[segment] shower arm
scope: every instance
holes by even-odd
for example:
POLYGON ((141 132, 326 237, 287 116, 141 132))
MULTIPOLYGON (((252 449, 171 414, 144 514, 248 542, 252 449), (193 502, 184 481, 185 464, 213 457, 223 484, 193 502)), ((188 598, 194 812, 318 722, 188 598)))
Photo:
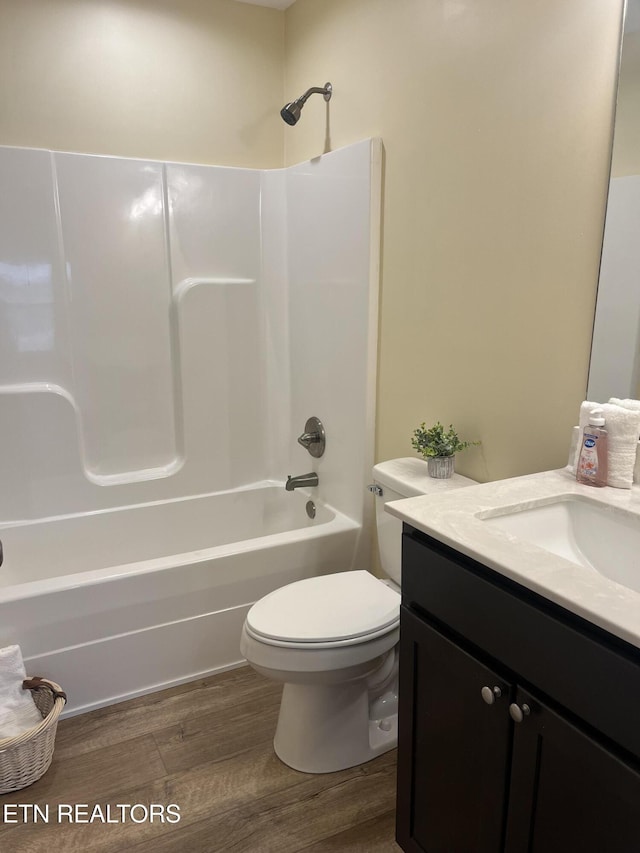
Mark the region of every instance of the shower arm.
POLYGON ((330 83, 326 83, 325 87, 311 87, 302 95, 293 102, 303 106, 311 95, 316 93, 321 94, 324 96, 325 101, 329 101, 332 93, 332 87, 330 83))

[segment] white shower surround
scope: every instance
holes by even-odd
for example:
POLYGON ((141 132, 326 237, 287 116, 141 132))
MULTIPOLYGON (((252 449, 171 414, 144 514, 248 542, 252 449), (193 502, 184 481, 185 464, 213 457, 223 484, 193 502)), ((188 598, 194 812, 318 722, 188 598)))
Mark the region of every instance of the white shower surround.
POLYGON ((318 573, 369 565, 371 515, 364 491, 373 459, 380 205, 381 143, 370 139, 288 169, 264 171, 153 162, 0 147, 0 361, 1 469, 0 536, 5 542, 5 564, 0 570, 0 645, 20 641, 30 670, 64 683, 76 712, 238 664, 238 631, 248 605, 283 582, 318 573), (296 511, 283 526, 232 534, 227 505, 247 513, 255 495, 264 500, 275 484, 296 511), (285 475, 317 470, 320 483, 311 493, 321 512, 314 523, 302 518, 301 496, 283 492, 285 475), (326 456, 315 461, 295 441, 311 414, 322 417, 328 436, 326 456), (155 538, 185 526, 189 510, 197 507, 200 525, 191 545, 170 544, 157 556, 155 538), (179 595, 197 575, 202 609, 173 616, 169 588, 179 595), (149 549, 140 551, 136 515, 145 506, 149 549), (142 611, 136 624, 125 577, 135 578, 142 611), (136 560, 109 557, 107 542, 112 535, 136 560), (220 580, 243 572, 247 554, 252 554, 251 583, 220 580), (56 556, 65 537, 71 540, 73 570, 56 556), (29 563, 20 563, 13 542, 29 542, 29 563), (110 602, 109 615, 97 618, 96 596, 110 602), (128 659, 122 679, 108 663, 128 659), (209 519, 202 502, 217 501, 209 519), (101 545, 97 531, 114 530, 101 545), (86 680, 93 667, 102 675, 86 680))

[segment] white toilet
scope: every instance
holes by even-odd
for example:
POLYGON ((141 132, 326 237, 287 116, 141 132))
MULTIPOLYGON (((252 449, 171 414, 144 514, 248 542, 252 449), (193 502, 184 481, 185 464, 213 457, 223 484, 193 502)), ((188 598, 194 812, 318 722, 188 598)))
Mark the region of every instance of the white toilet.
POLYGON ((241 652, 257 672, 285 684, 273 746, 280 759, 292 768, 309 773, 333 772, 363 763, 397 746, 397 649, 399 626, 402 522, 383 511, 387 501, 446 491, 475 483, 459 474, 443 481, 428 476, 426 463, 414 457, 379 463, 372 469, 376 496, 376 516, 381 564, 388 579, 382 581, 366 571, 347 571, 301 580, 276 590, 258 601, 249 611, 242 631, 241 652))

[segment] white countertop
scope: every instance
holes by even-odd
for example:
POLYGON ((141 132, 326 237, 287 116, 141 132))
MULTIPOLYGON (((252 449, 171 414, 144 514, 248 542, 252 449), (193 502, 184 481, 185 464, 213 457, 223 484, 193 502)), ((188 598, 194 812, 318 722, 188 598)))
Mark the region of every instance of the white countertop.
MULTIPOLYGON (((416 497, 387 503, 385 510, 421 531, 640 648, 640 594, 605 577, 593 569, 583 567, 485 523, 482 518, 556 502, 561 497, 578 496, 636 517, 640 526, 640 486, 635 485, 631 490, 591 487, 578 484, 567 468, 462 488, 442 494, 416 497)), ((637 567, 640 573, 640 554, 637 567)))

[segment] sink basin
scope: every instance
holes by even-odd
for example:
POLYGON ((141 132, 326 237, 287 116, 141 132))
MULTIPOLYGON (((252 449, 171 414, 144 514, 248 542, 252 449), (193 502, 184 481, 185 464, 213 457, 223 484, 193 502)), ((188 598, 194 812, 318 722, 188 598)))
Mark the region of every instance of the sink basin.
POLYGON ((522 510, 512 510, 482 518, 485 523, 581 566, 594 569, 602 575, 630 589, 640 592, 640 523, 638 519, 589 500, 566 497, 553 502, 522 510))

